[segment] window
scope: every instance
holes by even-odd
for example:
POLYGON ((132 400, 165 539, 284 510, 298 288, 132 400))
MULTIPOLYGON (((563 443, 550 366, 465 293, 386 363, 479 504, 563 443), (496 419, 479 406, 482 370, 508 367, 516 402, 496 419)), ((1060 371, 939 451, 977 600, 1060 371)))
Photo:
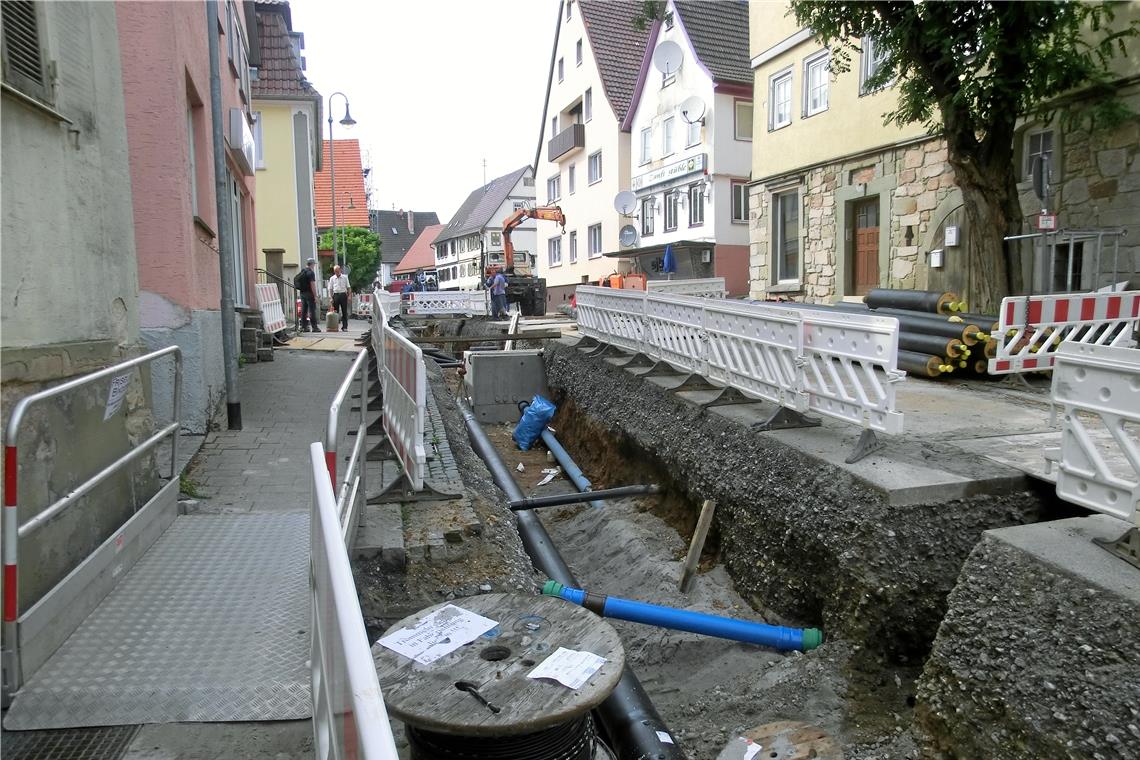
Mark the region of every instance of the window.
POLYGON ((649 236, 653 234, 654 230, 654 199, 652 196, 642 200, 641 205, 641 232, 642 236, 649 236))
POLYGON ((789 125, 791 121, 791 96, 792 72, 788 70, 772 77, 769 86, 769 130, 774 130, 789 125))
POLYGON ((731 218, 733 222, 747 222, 749 214, 749 197, 747 184, 743 182, 731 182, 732 206, 732 216, 731 218))
POLYGON ((588 183, 592 184, 601 180, 602 176, 602 155, 601 150, 589 156, 588 163, 588 183))
MULTIPOLYGON (((512 205, 514 211, 519 211, 525 207, 524 201, 514 201, 512 205)), ((532 182, 533 185, 533 179, 532 182)))
POLYGON ((641 130, 641 144, 640 163, 644 165, 650 162, 651 158, 651 138, 652 132, 651 128, 645 128, 641 130))
POLYGON ((803 116, 808 117, 828 110, 829 81, 827 68, 829 59, 828 51, 824 50, 806 59, 804 65, 803 116))
POLYGON ((704 224, 704 212, 705 208, 704 189, 703 183, 697 183, 690 186, 688 192, 689 220, 689 227, 698 226, 704 224))
POLYGON ((547 190, 548 200, 552 202, 561 199, 561 194, 560 175, 556 175, 548 179, 547 184, 547 190))
POLYGON ((576 65, 581 67, 583 59, 583 44, 581 38, 576 43, 575 55, 576 57, 576 65))
POLYGON ((559 58, 557 63, 558 77, 558 81, 561 82, 564 80, 564 58, 559 58))
POLYGON ((672 29, 674 24, 674 15, 671 11, 665 15, 664 19, 664 23, 665 29, 672 29))
POLYGON ((860 63, 860 95, 868 94, 886 86, 887 82, 874 88, 868 86, 867 82, 877 75, 887 58, 887 51, 881 47, 873 38, 865 37, 861 42, 862 52, 860 63))
POLYGON ((602 225, 599 223, 590 226, 588 229, 588 254, 591 259, 600 256, 602 252, 602 225))
POLYGON ((551 122, 550 137, 555 137, 558 133, 558 120, 557 116, 551 118, 551 122))
POLYGON ((572 18, 572 6, 573 0, 567 0, 565 7, 565 20, 568 21, 572 18))
POLYGON ((492 231, 490 237, 491 246, 496 247, 500 247, 502 239, 501 232, 492 231))
POLYGON ((577 232, 572 230, 569 234, 569 263, 573 264, 577 262, 577 232))
POLYGON ((193 106, 189 106, 187 112, 189 173, 191 188, 191 194, 192 216, 199 217, 198 194, 198 185, 196 153, 196 132, 193 106))
POLYGON ((691 147, 700 143, 701 139, 701 123, 699 119, 697 121, 687 124, 686 139, 686 147, 691 147))
POLYGON ((1050 158, 1050 175, 1056 174, 1052 166, 1053 148, 1053 130, 1048 130, 1031 132, 1026 135, 1025 152, 1025 175, 1027 179, 1032 177, 1032 171, 1035 158, 1040 157, 1050 158))
POLYGON ((677 226, 677 216, 678 194, 674 192, 670 191, 665 193, 664 231, 668 232, 676 230, 677 226))
POLYGON ((52 99, 45 71, 45 58, 41 40, 41 21, 36 3, 29 0, 5 0, 0 6, 2 10, 3 42, 3 81, 21 92, 49 104, 52 99))
MULTIPOLYGON (((753 102, 749 100, 735 100, 734 105, 734 119, 735 139, 742 141, 751 141, 753 129, 753 102)), ((790 124, 791 114, 791 75, 789 71, 787 83, 787 103, 785 107, 788 115, 787 120, 790 124)))
POLYGON ((667 156, 673 154, 673 137, 674 117, 669 117, 664 120, 663 125, 662 150, 662 155, 667 156))
POLYGON ((260 169, 265 168, 262 118, 262 114, 259 110, 252 113, 253 121, 253 132, 255 147, 255 168, 260 169))
POLYGON ((557 266, 561 265, 561 237, 556 237, 548 239, 548 261, 550 266, 557 266))
POLYGON ((799 281, 799 206, 798 189, 785 192, 774 194, 772 198, 774 227, 773 244, 774 261, 773 266, 776 282, 784 282, 799 281))
POLYGON ((584 94, 583 105, 583 114, 585 122, 589 122, 592 118, 592 88, 587 88, 584 94))
POLYGON ((568 174, 568 194, 575 194, 575 165, 569 165, 568 174))

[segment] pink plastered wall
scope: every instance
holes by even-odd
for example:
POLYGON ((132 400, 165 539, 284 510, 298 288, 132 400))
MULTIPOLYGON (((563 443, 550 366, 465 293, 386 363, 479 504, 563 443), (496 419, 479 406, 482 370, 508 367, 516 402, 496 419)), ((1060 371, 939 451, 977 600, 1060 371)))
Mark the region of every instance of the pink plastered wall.
MULTIPOLYGON (((127 131, 140 288, 186 310, 220 308, 217 222, 213 162, 206 7, 204 2, 133 2, 116 4, 124 87, 127 131), (197 214, 192 199, 188 109, 193 111, 197 214)), ((253 221, 254 176, 245 177, 231 160, 229 167, 244 191, 245 243, 242 260, 246 274, 246 302, 255 303, 251 295, 254 278, 256 239, 253 221)), ((229 108, 242 106, 238 81, 227 59, 225 37, 220 28, 211 31, 218 34, 223 103, 223 129, 228 128, 229 108)), ((225 5, 218 6, 224 24, 225 5)))

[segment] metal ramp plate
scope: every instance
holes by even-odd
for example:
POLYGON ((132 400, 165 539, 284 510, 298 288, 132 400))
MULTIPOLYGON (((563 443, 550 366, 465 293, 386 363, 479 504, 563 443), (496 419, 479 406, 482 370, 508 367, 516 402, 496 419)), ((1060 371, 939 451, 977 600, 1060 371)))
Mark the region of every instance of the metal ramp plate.
POLYGON ((298 513, 180 516, 110 594, 16 695, 3 726, 9 730, 178 722, 219 722, 303 719, 310 717, 309 514, 298 513))

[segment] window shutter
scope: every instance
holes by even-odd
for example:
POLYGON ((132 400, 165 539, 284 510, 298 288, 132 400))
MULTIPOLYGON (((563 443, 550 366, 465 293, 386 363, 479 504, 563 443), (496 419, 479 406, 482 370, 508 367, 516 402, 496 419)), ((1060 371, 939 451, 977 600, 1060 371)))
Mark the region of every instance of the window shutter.
POLYGON ((5 0, 0 6, 2 10, 4 63, 4 79, 26 93, 45 99, 47 95, 36 5, 32 0, 5 0))

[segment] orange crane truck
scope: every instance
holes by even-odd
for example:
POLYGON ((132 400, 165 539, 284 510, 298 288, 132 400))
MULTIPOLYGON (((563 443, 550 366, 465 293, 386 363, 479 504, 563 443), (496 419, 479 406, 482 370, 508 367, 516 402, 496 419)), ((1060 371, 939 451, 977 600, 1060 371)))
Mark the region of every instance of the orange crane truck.
MULTIPOLYGON (((511 236, 512 231, 528 219, 532 218, 558 222, 564 232, 565 218, 559 206, 544 206, 532 208, 522 208, 515 211, 503 221, 502 234, 504 254, 504 273, 507 279, 507 303, 519 303, 521 312, 525 316, 543 316, 546 312, 546 286, 545 279, 537 277, 531 271, 530 261, 525 257, 516 262, 511 236)), ((485 276, 491 278, 499 267, 493 265, 486 268, 485 276)))

